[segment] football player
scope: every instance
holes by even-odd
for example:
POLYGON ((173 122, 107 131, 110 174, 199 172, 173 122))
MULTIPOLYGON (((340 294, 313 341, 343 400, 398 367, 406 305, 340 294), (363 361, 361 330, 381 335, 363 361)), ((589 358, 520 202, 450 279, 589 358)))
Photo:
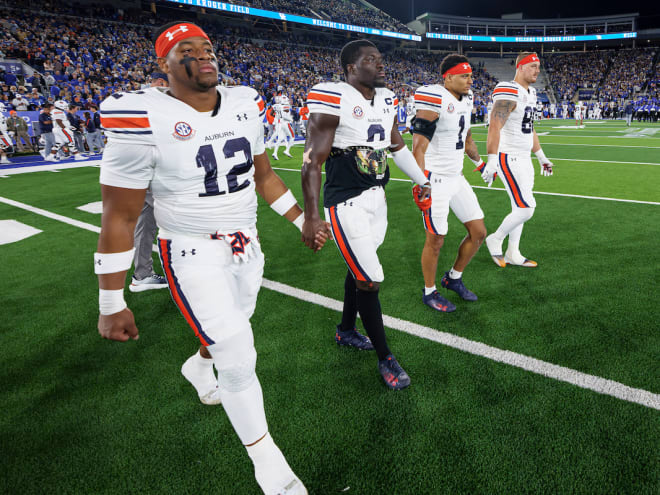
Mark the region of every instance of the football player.
POLYGON ((541 175, 550 177, 553 173, 553 165, 544 154, 533 126, 533 109, 536 102, 536 90, 530 85, 536 81, 540 70, 540 62, 536 53, 523 52, 516 58, 516 73, 513 81, 499 83, 493 91, 493 113, 487 139, 488 161, 482 172, 482 177, 488 186, 492 185, 496 172, 500 174, 511 200, 512 210, 504 219, 496 231, 486 238, 486 244, 494 263, 503 268, 508 264, 527 267, 537 267, 537 262, 528 259, 520 253, 519 245, 524 223, 532 217, 536 204, 532 191, 534 182, 534 170, 530 155, 530 150, 534 152, 539 162, 541 175), (502 244, 507 235, 509 239, 506 253, 502 255, 502 244))
POLYGON ((0 102, 0 164, 7 164, 11 163, 7 157, 7 152, 13 150, 13 142, 11 137, 8 132, 7 128, 6 117, 4 113, 6 110, 4 105, 0 102))
POLYGON ((277 154, 281 140, 285 140, 285 149, 284 154, 289 157, 293 157, 290 153, 290 149, 293 144, 295 136, 292 125, 293 119, 290 101, 287 95, 281 90, 275 98, 273 107, 276 117, 274 121, 274 129, 272 145, 274 149, 272 156, 275 160, 279 160, 277 154))
POLYGON ((584 127, 583 123, 584 113, 585 110, 583 106, 582 102, 578 101, 575 106, 574 112, 575 124, 577 128, 582 128, 584 127))
POLYGON ((426 234, 421 263, 425 286, 422 302, 436 311, 451 312, 456 309, 455 305, 440 295, 436 289, 436 276, 439 254, 448 230, 448 215, 450 208, 467 229, 467 235, 460 244, 457 257, 451 269, 445 273, 441 280, 441 286, 454 291, 464 300, 476 301, 478 297, 464 286, 462 279, 462 273, 478 250, 486 235, 484 216, 476 196, 463 174, 464 152, 480 168, 483 164, 471 135, 470 120, 473 107, 472 78, 472 69, 467 58, 457 54, 451 54, 444 58, 439 66, 445 85, 436 84, 419 87, 414 96, 417 110, 413 125, 413 154, 432 185, 432 208, 422 214, 426 234))
POLYGON ((390 176, 386 155, 389 149, 397 166, 418 185, 416 199, 426 208, 430 202, 430 185, 398 132, 397 115, 398 100, 393 92, 385 88, 384 67, 381 54, 374 44, 364 39, 345 44, 339 57, 346 82, 321 83, 312 88, 307 97, 310 118, 303 160, 302 179, 305 208, 305 221, 303 225, 303 239, 310 249, 314 247, 315 238, 327 225, 320 218, 318 209, 322 167, 325 162, 324 208, 334 239, 348 268, 344 286, 345 290, 342 320, 337 327, 335 338, 337 343, 366 350, 375 348, 380 373, 389 389, 401 389, 410 385, 410 378, 392 354, 387 345, 378 293, 384 274, 376 252, 384 239, 387 226, 387 208, 384 188, 390 176), (355 326, 358 311, 370 340, 359 333, 355 326))
POLYGON ((51 113, 53 124, 53 134, 55 141, 55 145, 51 152, 52 158, 46 157, 46 160, 53 161, 62 147, 66 147, 73 155, 75 160, 85 160, 86 158, 80 152, 76 146, 73 135, 73 129, 67 116, 69 106, 67 102, 63 100, 57 100, 54 104, 55 109, 51 113))
MULTIPOLYGON (((172 298, 202 344, 202 349, 183 364, 182 373, 194 386, 204 403, 221 404, 254 465, 256 481, 265 494, 308 494, 268 432, 261 387, 255 371, 256 355, 250 321, 262 279, 264 260, 256 230, 257 191, 276 211, 301 228, 302 212, 290 191, 271 168, 264 147, 262 119, 266 109, 256 91, 248 87, 218 87, 218 62, 207 33, 191 22, 179 21, 165 25, 155 32, 155 47, 158 65, 169 81, 169 88, 156 87, 130 93, 113 94, 102 103, 101 111, 108 141, 102 160, 100 178, 103 200, 102 228, 94 261, 99 280, 99 333, 106 338, 121 341, 138 338, 138 329, 122 295, 126 273, 133 257, 133 229, 144 203, 146 188, 151 187, 159 232, 158 245, 172 298)), ((318 235, 316 248, 326 239, 318 235)))

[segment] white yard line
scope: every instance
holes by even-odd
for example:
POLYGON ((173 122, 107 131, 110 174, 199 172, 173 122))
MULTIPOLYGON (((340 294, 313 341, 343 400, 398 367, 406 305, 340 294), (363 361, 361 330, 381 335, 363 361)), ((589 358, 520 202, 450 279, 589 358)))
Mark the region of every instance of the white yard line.
MULTIPOLYGON (((571 146, 594 147, 604 147, 627 148, 635 148, 656 149, 660 149, 660 147, 656 146, 629 145, 620 145, 598 144, 567 143, 556 143, 548 142, 545 138, 541 144, 544 146, 571 146)), ((481 143, 486 143, 486 140, 476 140, 475 138, 474 142, 481 143)), ((544 136, 547 138, 548 136, 544 136)))
MULTIPOLYGON (((384 324, 388 327, 465 352, 515 367, 540 375, 625 401, 660 410, 660 395, 642 389, 634 388, 618 382, 587 374, 510 351, 501 349, 394 317, 383 315, 384 324)), ((340 301, 274 281, 263 279, 263 287, 294 298, 340 312, 343 305, 340 301)), ((76 220, 6 198, 0 197, 0 202, 38 214, 70 225, 94 232, 101 232, 99 227, 76 220)))
MULTIPOLYGON (((538 191, 534 191, 534 194, 545 195, 568 197, 584 199, 600 200, 617 202, 630 203, 654 205, 660 205, 660 202, 645 201, 637 200, 615 198, 591 196, 560 193, 538 191)), ((503 188, 472 185, 473 188, 497 191, 507 191, 503 188)), ((277 167, 272 167, 276 170, 295 172, 301 173, 299 169, 293 169, 277 167)), ((410 183, 410 179, 390 178, 391 181, 410 183)), ((321 173, 325 175, 325 172, 321 173)))

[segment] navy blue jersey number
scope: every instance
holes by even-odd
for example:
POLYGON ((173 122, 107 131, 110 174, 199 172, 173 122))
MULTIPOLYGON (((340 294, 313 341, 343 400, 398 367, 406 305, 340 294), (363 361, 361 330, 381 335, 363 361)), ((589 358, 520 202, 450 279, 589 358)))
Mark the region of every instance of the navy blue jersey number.
POLYGON ((533 121, 532 116, 533 118, 532 106, 528 106, 524 108, 524 113, 522 121, 522 134, 530 134, 533 130, 533 121))
POLYGON ((246 173, 253 167, 253 162, 250 143, 245 137, 228 140, 223 147, 224 158, 233 158, 238 152, 243 152, 247 160, 231 168, 226 175, 227 186, 227 190, 220 190, 217 178, 217 162, 214 150, 212 145, 204 145, 200 147, 196 156, 197 167, 204 168, 205 172, 204 184, 205 188, 205 193, 200 193, 199 197, 219 195, 236 192, 248 187, 250 182, 247 178, 239 184, 238 180, 238 176, 246 173))
POLYGON ((461 115, 459 122, 458 142, 456 144, 456 150, 459 150, 464 148, 464 144, 463 137, 462 135, 465 128, 465 116, 461 115))
POLYGON ((385 131, 383 127, 379 124, 372 124, 368 129, 368 137, 367 142, 374 142, 376 135, 380 136, 379 137, 379 141, 385 141, 385 131))

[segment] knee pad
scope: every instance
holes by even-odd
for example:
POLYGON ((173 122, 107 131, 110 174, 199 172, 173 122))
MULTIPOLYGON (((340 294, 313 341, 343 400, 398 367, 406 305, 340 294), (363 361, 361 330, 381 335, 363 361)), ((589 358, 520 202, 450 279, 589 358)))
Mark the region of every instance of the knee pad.
POLYGON ((221 342, 207 347, 213 358, 215 366, 218 372, 218 385, 223 391, 235 393, 243 391, 249 388, 256 379, 256 364, 257 354, 253 344, 253 337, 251 332, 241 332, 221 342))
POLYGON ((532 218, 533 215, 536 208, 532 207, 530 208, 515 208, 513 212, 512 213, 518 217, 521 222, 525 222, 532 218))

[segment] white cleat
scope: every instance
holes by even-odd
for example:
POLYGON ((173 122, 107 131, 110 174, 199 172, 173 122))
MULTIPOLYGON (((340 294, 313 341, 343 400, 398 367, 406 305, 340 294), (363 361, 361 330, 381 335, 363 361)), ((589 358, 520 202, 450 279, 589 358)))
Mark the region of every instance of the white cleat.
POLYGON ((272 157, 274 160, 278 161, 279 159, 277 155, 275 154, 273 154, 272 157))
POLYGON ((190 382, 197 391, 200 401, 206 405, 216 405, 221 404, 221 400, 216 377, 213 369, 213 365, 209 366, 201 361, 206 361, 206 359, 201 357, 198 352, 186 360, 182 366, 181 371, 182 375, 190 382))
POLYGON ((55 155, 50 154, 43 159, 46 161, 54 162, 58 161, 55 155))
POLYGON ((308 495, 308 491, 303 484, 290 467, 279 448, 277 446, 268 432, 264 437, 255 444, 247 447, 248 454, 253 462, 255 470, 255 477, 257 482, 265 495, 308 495))
POLYGON ((498 266, 503 268, 506 267, 506 262, 502 253, 502 241, 494 238, 492 233, 491 235, 487 236, 485 240, 487 248, 489 252, 494 263, 498 266))
POLYGON ((156 274, 152 275, 139 280, 133 276, 131 280, 131 284, 129 286, 129 290, 132 292, 140 292, 150 290, 160 289, 167 288, 168 286, 167 280, 164 276, 156 274))
POLYGON ((284 151, 283 154, 288 157, 293 158, 291 154, 287 151, 284 151))
POLYGON ((75 154, 74 156, 74 160, 77 161, 87 160, 87 157, 84 156, 80 154, 75 154))
POLYGON ((296 477, 291 481, 281 488, 273 491, 264 492, 268 495, 308 495, 308 491, 300 480, 296 477))
POLYGON ((518 252, 519 253, 511 253, 507 251, 504 257, 504 261, 508 264, 517 266, 530 267, 538 267, 538 262, 534 261, 528 259, 518 252))
POLYGON ((0 163, 3 164, 8 164, 12 163, 7 159, 9 158, 4 157, 0 159, 0 163))

